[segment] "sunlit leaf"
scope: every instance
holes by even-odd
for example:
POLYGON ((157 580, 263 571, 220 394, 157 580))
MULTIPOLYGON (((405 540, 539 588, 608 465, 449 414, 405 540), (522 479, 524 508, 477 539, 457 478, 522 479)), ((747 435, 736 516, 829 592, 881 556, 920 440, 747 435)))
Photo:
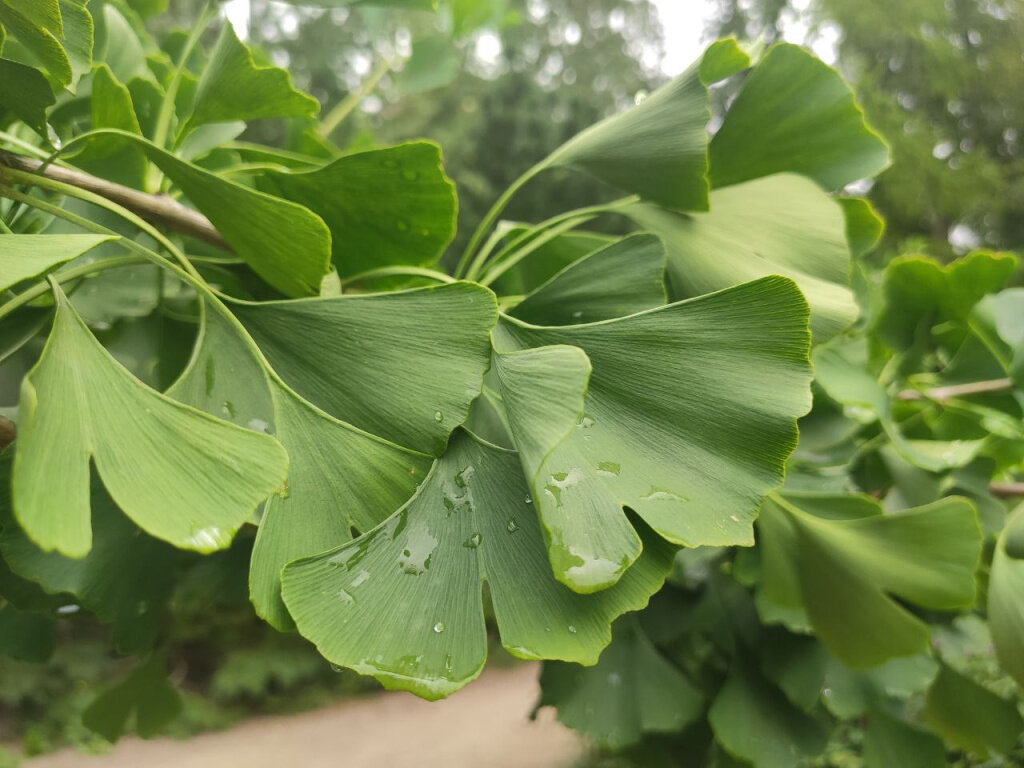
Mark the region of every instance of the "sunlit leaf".
POLYGON ((552 429, 543 406, 552 380, 564 379, 568 369, 558 363, 532 373, 536 386, 504 384, 506 400, 513 389, 522 406, 513 405, 522 424, 517 442, 549 541, 555 577, 577 590, 595 591, 615 583, 639 552, 641 544, 621 509, 627 505, 668 541, 689 546, 752 545, 752 523, 763 495, 780 482, 783 466, 796 441, 795 419, 809 409, 806 306, 791 280, 767 278, 735 288, 616 320, 578 326, 540 327, 505 318, 494 334, 498 351, 562 345, 579 347, 594 366, 586 399, 561 404, 582 410, 582 417, 566 438, 543 454, 533 452, 523 436, 552 429))
POLYGON ((393 147, 350 154, 313 171, 268 173, 261 178, 260 184, 267 191, 303 205, 323 218, 333 235, 333 261, 342 277, 389 265, 425 265, 435 263, 455 234, 457 203, 453 184, 444 172, 440 147, 430 142, 412 142, 393 147))
POLYGON ((52 334, 38 363, 23 380, 13 478, 14 512, 23 530, 40 547, 74 557, 84 557, 92 546, 89 493, 90 457, 112 498, 144 531, 178 546, 207 552, 224 547, 260 501, 279 489, 285 478, 288 457, 274 439, 244 430, 184 406, 140 384, 101 347, 56 286, 57 309, 52 334), (61 482, 51 482, 53 467, 61 467, 61 482))
POLYGON ((684 215, 646 204, 632 206, 624 210, 640 227, 660 237, 666 245, 671 296, 678 298, 697 296, 766 275, 779 274, 792 278, 800 287, 812 309, 812 329, 816 343, 823 342, 850 324, 858 316, 858 308, 848 287, 851 256, 846 237, 846 222, 842 207, 808 179, 790 174, 781 174, 712 192, 710 213, 684 215))
POLYGON ((627 238, 591 254, 571 264, 527 296, 508 313, 514 317, 533 324, 554 326, 586 323, 626 316, 665 304, 665 252, 661 242, 656 237, 640 235, 627 238))
POLYGON ((789 492, 766 499, 761 517, 764 565, 764 595, 779 605, 804 606, 819 639, 844 663, 854 668, 872 667, 894 657, 911 655, 928 649, 928 626, 892 599, 940 611, 969 608, 977 598, 974 574, 981 556, 981 534, 974 507, 964 499, 946 498, 925 506, 885 516, 879 503, 868 497, 789 492))
POLYGON ((395 446, 332 418, 295 395, 264 365, 242 332, 219 313, 208 309, 204 314, 202 339, 185 373, 168 395, 257 431, 273 433, 289 453, 290 465, 286 490, 270 498, 265 505, 254 549, 250 572, 250 594, 257 613, 277 628, 288 629, 293 625, 280 597, 280 573, 286 563, 349 542, 352 528, 365 531, 375 526, 408 500, 431 466, 431 457, 395 446))
POLYGON ((59 265, 78 257, 103 243, 116 239, 110 236, 84 235, 4 235, 0 236, 0 291, 9 288, 24 280, 38 276, 59 265))
POLYGON ((712 187, 719 188, 783 172, 793 172, 811 177, 826 189, 837 189, 851 182, 877 174, 888 165, 888 149, 881 137, 866 125, 862 111, 855 101, 851 88, 836 71, 799 46, 782 43, 771 48, 750 73, 710 144, 710 179, 712 187))
POLYGON ((343 547, 285 567, 283 595, 301 633, 314 642, 329 661, 378 678, 387 687, 408 690, 430 700, 447 696, 478 676, 488 651, 480 581, 486 580, 503 646, 516 656, 529 659, 546 658, 593 664, 611 638, 610 623, 622 613, 639 609, 660 586, 671 562, 672 549, 654 536, 646 535, 644 554, 615 587, 595 595, 577 595, 552 578, 540 526, 515 454, 485 445, 466 433, 458 433, 412 501, 375 530, 343 547))
POLYGON ((321 107, 316 99, 295 89, 287 71, 273 66, 260 66, 254 61, 252 51, 238 39, 231 24, 227 23, 222 26, 219 38, 201 74, 196 93, 193 111, 185 131, 205 123, 244 121, 275 117, 316 117, 321 107))
POLYGON ((701 716, 704 706, 704 696, 680 671, 661 655, 639 625, 628 618, 615 623, 612 644, 605 649, 596 665, 587 667, 561 662, 545 662, 541 677, 542 694, 538 706, 555 706, 562 723, 586 735, 601 746, 617 749, 639 742, 645 733, 678 731, 701 716))
POLYGON ((490 354, 488 335, 496 316, 494 294, 471 282, 394 293, 253 304, 231 305, 273 367, 298 394, 334 416, 371 433, 424 453, 441 454, 452 430, 465 421, 471 403, 479 393, 490 354))

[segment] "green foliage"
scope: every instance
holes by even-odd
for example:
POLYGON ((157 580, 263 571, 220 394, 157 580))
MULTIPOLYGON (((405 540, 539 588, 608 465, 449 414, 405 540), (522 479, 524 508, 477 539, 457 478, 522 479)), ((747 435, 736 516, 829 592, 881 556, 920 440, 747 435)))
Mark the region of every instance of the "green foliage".
MULTIPOLYGON (((681 78, 572 137, 511 183, 451 257, 457 199, 436 145, 418 140, 380 149, 331 141, 357 102, 342 102, 316 124, 316 101, 225 27, 209 51, 202 45, 207 15, 191 34, 151 35, 139 18, 155 6, 109 1, 97 17, 96 65, 82 69, 84 5, 0 3, 6 32, 26 49, 56 104, 30 90, 4 103, 0 184, 4 388, 17 436, 2 458, 0 652, 17 659, 48 657, 55 632, 93 615, 134 663, 82 710, 80 722, 109 741, 131 728, 150 737, 187 712, 168 662, 192 674, 178 616, 184 603, 225 624, 247 601, 274 630, 295 630, 332 663, 432 700, 451 694, 477 677, 487 658, 489 620, 512 656, 547 660, 541 703, 606 747, 648 755, 692 755, 700 765, 792 766, 856 746, 868 766, 1014 753, 1022 728, 1012 676, 1021 677, 1020 517, 1000 497, 1017 495, 1023 458, 1020 290, 1004 290, 1018 268, 1014 257, 979 252, 947 267, 910 255, 874 275, 857 259, 877 241, 882 225, 866 202, 833 191, 883 168, 888 156, 839 74, 790 44, 754 56, 733 39, 716 42, 681 78), (525 185, 558 189, 568 181, 553 168, 576 168, 630 196, 611 203, 596 190, 583 208, 543 210, 540 223, 501 220, 525 185), (709 84, 732 78, 741 90, 731 107, 712 116, 709 84), (622 213, 639 232, 625 238, 579 228, 622 213), (248 122, 277 120, 282 141, 263 146, 248 122)), ((224 699, 299 687, 324 667, 307 645, 283 662, 275 642, 231 656, 210 685, 224 699)), ((506 6, 457 4, 450 28, 430 18, 401 80, 410 92, 436 87, 474 24, 497 24, 506 6)), ((381 4, 423 10, 421 1, 381 4)))

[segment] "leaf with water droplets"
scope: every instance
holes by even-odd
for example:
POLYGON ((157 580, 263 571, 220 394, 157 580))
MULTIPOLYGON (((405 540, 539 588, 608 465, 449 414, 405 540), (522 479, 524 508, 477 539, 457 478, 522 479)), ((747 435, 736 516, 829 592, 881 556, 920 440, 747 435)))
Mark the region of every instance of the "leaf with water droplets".
MULTIPOLYGON (((409 498, 430 467, 431 457, 390 444, 332 417, 300 398, 266 368, 242 330, 218 312, 207 310, 204 317, 201 340, 188 369, 170 391, 170 395, 212 413, 224 402, 238 403, 238 410, 233 409, 230 418, 259 432, 271 431, 290 454, 291 464, 287 482, 266 503, 254 547, 250 570, 250 593, 257 613, 278 629, 290 629, 293 623, 280 597, 280 573, 285 563, 350 541, 352 527, 366 531, 384 519, 409 498), (216 370, 212 380, 207 373, 216 370)), ((354 592, 337 592, 342 599, 354 592)))
POLYGON ((495 332, 495 365, 510 427, 547 535, 554 576, 578 592, 594 592, 615 583, 640 553, 641 541, 622 509, 629 506, 666 540, 688 546, 752 545, 754 522, 762 496, 782 481, 783 464, 796 443, 796 421, 809 407, 807 308, 794 284, 785 278, 770 277, 706 296, 614 320, 570 327, 539 327, 504 318, 495 332))
POLYGON ((408 690, 430 700, 447 696, 476 677, 483 667, 487 646, 481 579, 487 580, 502 644, 515 655, 527 659, 552 658, 593 665, 610 638, 610 621, 625 612, 640 609, 661 585, 672 561, 673 548, 644 529, 644 553, 617 586, 596 595, 578 595, 553 579, 535 509, 525 503, 526 489, 515 454, 483 443, 460 431, 411 501, 377 529, 337 549, 287 565, 283 578, 283 596, 301 634, 314 642, 329 661, 378 678, 387 687, 408 690), (341 588, 353 596, 353 602, 339 601, 335 596, 341 588))
POLYGON ((237 303, 230 305, 278 373, 297 393, 335 417, 394 442, 422 452, 442 453, 450 432, 466 420, 472 401, 479 395, 489 359, 489 333, 497 317, 495 294, 476 284, 461 282, 453 284, 386 294, 357 295, 283 302, 237 303))
POLYGON ((266 173, 258 182, 262 189, 305 206, 322 217, 331 230, 333 238, 333 260, 340 276, 347 277, 376 268, 395 265, 425 266, 435 263, 454 236, 457 206, 454 185, 444 172, 440 147, 430 142, 417 141, 386 148, 348 154, 316 170, 266 173))
POLYGON ((42 549, 80 558, 93 546, 90 519, 90 458, 115 503, 143 530, 178 547, 208 551, 229 545, 233 533, 251 516, 258 504, 282 484, 287 470, 287 454, 272 437, 253 433, 190 408, 144 386, 113 359, 89 331, 59 288, 54 286, 56 311, 53 329, 40 360, 23 380, 19 414, 19 430, 12 482, 13 511, 24 532, 42 549), (52 482, 53 467, 61 467, 61 483, 52 482), (218 531, 212 538, 195 538, 202 531, 218 531))

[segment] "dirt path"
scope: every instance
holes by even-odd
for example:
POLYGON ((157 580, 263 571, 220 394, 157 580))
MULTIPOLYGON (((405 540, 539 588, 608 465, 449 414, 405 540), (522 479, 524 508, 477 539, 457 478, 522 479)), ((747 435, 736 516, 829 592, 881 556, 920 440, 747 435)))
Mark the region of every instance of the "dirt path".
POLYGON ((275 768, 477 768, 568 768, 584 752, 578 737, 555 721, 551 712, 544 712, 536 723, 526 719, 536 699, 538 666, 526 664, 509 669, 489 669, 480 679, 446 701, 430 704, 407 694, 388 693, 342 702, 332 707, 293 716, 258 718, 222 732, 205 734, 186 741, 125 739, 110 754, 87 756, 65 751, 27 762, 25 768, 275 768))

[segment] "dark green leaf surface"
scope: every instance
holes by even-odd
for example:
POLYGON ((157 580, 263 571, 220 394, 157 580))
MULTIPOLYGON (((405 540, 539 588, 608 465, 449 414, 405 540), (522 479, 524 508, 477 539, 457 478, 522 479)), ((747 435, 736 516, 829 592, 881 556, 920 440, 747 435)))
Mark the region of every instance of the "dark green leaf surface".
POLYGON ((701 716, 705 702, 702 694, 680 671, 661 655, 639 625, 627 617, 615 624, 612 643, 605 649, 596 665, 587 667, 561 662, 545 662, 541 677, 542 694, 538 706, 557 706, 559 721, 586 735, 603 747, 618 749, 638 743, 645 733, 678 731, 701 716))
POLYGON ((842 207, 808 179, 791 174, 781 174, 712 192, 710 213, 684 215, 648 205, 634 205, 624 211, 640 227, 662 238, 668 253, 668 271, 671 293, 676 299, 697 296, 767 275, 778 274, 793 278, 812 307, 812 329, 816 344, 827 340, 855 320, 859 310, 849 289, 850 253, 846 237, 846 222, 842 207))
POLYGON ((46 662, 52 656, 56 643, 56 633, 55 622, 51 617, 37 613, 22 611, 10 604, 5 604, 0 609, 0 654, 24 661, 36 663, 46 662))
POLYGON ((487 645, 481 583, 486 578, 503 646, 516 656, 529 659, 547 658, 593 664, 611 638, 610 623, 620 614, 643 607, 661 584, 672 560, 672 547, 646 534, 644 554, 615 587, 595 595, 577 595, 551 578, 542 532, 515 454, 483 444, 464 432, 457 434, 411 502, 374 531, 336 550, 288 565, 283 578, 283 595, 300 631, 332 662, 378 678, 386 687, 404 689, 431 700, 449 695, 476 677, 484 665, 487 645))
POLYGON ((531 324, 553 326, 582 324, 621 317, 663 305, 667 300, 665 290, 665 251, 660 241, 652 236, 639 235, 627 238, 599 250, 571 264, 531 293, 508 314, 531 324))
POLYGON ((535 372, 536 390, 522 388, 518 445, 549 541, 555 577, 579 591, 596 591, 615 583, 639 552, 640 542, 621 510, 627 505, 668 541, 689 546, 752 545, 752 523, 763 495, 781 482, 783 466, 796 441, 795 419, 809 410, 809 370, 807 359, 806 305, 791 280, 773 277, 617 320, 559 328, 536 327, 506 318, 494 334, 498 351, 561 345, 580 347, 592 363, 593 372, 580 419, 569 435, 546 454, 535 454, 523 436, 551 428, 537 402, 547 397, 547 377, 562 378, 566 369, 554 364, 548 373, 535 372))
POLYGON ((8 59, 0 58, 0 104, 42 136, 46 137, 47 110, 57 101, 46 78, 37 69, 8 59))
POLYGON ((495 295, 474 283, 461 283, 387 294, 231 305, 278 374, 301 396, 336 417, 378 436, 425 453, 441 454, 452 430, 466 420, 471 402, 478 396, 490 355, 488 334, 496 319, 495 295))
POLYGON ((98 696, 82 714, 82 721, 85 726, 111 742, 117 741, 128 727, 130 718, 134 715, 135 728, 140 736, 146 739, 156 735, 182 711, 182 697, 167 679, 163 661, 155 655, 135 669, 126 679, 112 686, 98 696))
POLYGON ((1024 687, 1024 545, 1024 506, 1020 506, 1007 520, 1006 527, 998 539, 992 561, 988 590, 988 616, 997 658, 1005 671, 1024 687), (1015 548, 1011 546, 1011 542, 1016 542, 1015 548))
POLYGON ((412 142, 393 147, 350 154, 313 171, 268 173, 260 181, 265 190, 300 204, 322 217, 331 230, 333 241, 333 261, 342 278, 388 265, 428 265, 436 262, 455 234, 457 203, 454 186, 444 172, 440 147, 430 142, 412 142))
POLYGON ((223 547, 263 499, 282 486, 287 468, 287 455, 272 438, 243 430, 173 401, 139 383, 100 346, 58 288, 54 290, 57 306, 53 330, 39 362, 24 379, 19 414, 19 434, 13 474, 13 509, 23 530, 40 547, 72 557, 85 557, 92 545, 89 493, 90 457, 115 503, 146 532, 180 547, 209 552, 223 547), (61 467, 61 483, 50 482, 54 466, 61 467))
POLYGON ((708 718, 717 742, 731 755, 750 763, 756 768, 792 768, 808 757, 818 754, 826 746, 828 730, 825 722, 806 713, 791 704, 780 691, 752 671, 743 669, 742 663, 736 663, 709 711, 708 718))
POLYGON ((710 145, 710 179, 712 187, 719 188, 783 172, 799 173, 812 178, 825 189, 834 190, 856 180, 877 174, 888 165, 888 148, 879 135, 869 128, 849 86, 836 71, 799 46, 784 43, 773 46, 750 73, 710 145))

